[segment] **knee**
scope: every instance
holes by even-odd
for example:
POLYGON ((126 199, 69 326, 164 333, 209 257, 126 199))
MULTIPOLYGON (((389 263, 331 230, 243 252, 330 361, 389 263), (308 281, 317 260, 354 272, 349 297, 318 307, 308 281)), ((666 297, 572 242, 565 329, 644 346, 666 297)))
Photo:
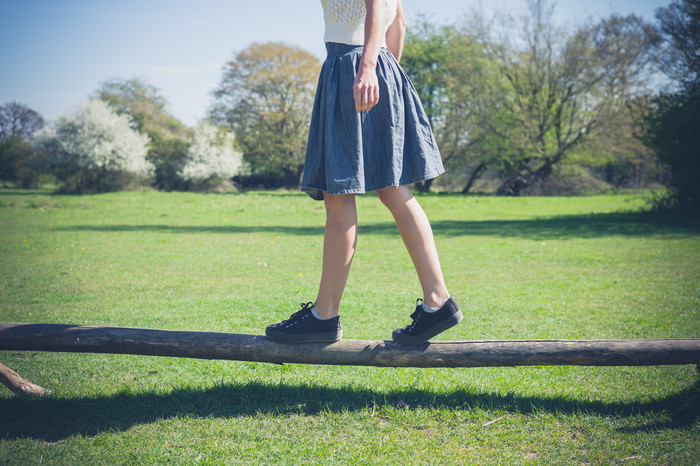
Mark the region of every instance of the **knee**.
POLYGON ((392 186, 376 191, 376 193, 383 204, 390 210, 406 204, 413 196, 409 188, 405 186, 392 186))
POLYGON ((353 212, 355 209, 355 194, 338 194, 332 195, 324 194, 324 200, 327 216, 341 215, 345 215, 349 212, 353 212))

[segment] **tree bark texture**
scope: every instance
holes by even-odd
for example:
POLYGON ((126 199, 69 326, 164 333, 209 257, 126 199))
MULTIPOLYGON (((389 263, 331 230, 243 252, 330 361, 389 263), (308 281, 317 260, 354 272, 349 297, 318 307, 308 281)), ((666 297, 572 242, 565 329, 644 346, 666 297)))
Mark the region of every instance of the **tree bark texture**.
POLYGON ((277 343, 259 335, 114 327, 0 322, 0 350, 105 353, 249 361, 281 364, 288 363, 396 367, 482 367, 536 365, 571 365, 616 366, 700 364, 700 339, 595 340, 556 340, 450 341, 427 343, 415 346, 402 345, 389 341, 365 340, 343 340, 330 344, 315 343, 294 345, 277 343))

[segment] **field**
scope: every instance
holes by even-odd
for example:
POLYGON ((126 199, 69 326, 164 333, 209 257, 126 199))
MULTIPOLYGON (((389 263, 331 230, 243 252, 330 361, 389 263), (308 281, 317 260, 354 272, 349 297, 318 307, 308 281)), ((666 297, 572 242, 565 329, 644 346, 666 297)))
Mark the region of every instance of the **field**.
MULTIPOLYGON (((465 369, 430 369, 305 366, 114 355, 17 352, 0 352, 0 361, 53 393, 41 399, 20 398, 0 385, 0 464, 304 463, 415 464, 435 463, 648 464, 697 464, 700 460, 700 379, 695 366, 631 367, 532 367, 465 369)), ((0 194, 0 321, 110 325, 262 334, 266 325, 287 317, 303 302, 314 300, 320 272, 324 206, 300 193, 258 192, 223 194, 135 192, 85 196, 65 196, 1 189, 0 194)), ((436 338, 442 340, 551 338, 700 338, 700 221, 681 217, 644 213, 645 195, 626 194, 565 198, 505 198, 435 194, 418 196, 431 219, 448 286, 466 315, 461 325, 436 338)), ((389 339, 393 328, 406 325, 421 290, 391 216, 374 195, 358 197, 359 235, 357 250, 341 312, 345 339, 389 339)))

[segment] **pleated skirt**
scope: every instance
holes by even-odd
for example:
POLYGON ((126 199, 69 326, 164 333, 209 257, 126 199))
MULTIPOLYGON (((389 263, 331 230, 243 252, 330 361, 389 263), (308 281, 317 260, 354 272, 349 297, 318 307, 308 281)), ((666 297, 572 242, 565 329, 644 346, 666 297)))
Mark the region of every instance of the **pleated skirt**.
POLYGON ((327 55, 320 74, 312 114, 301 189, 314 199, 322 200, 324 191, 330 194, 371 192, 390 186, 406 185, 434 178, 444 172, 440 154, 430 125, 415 88, 390 52, 383 48, 379 55, 376 69, 380 88, 379 103, 369 111, 356 112, 353 94, 353 83, 358 70, 363 47, 336 43, 326 43, 327 55))

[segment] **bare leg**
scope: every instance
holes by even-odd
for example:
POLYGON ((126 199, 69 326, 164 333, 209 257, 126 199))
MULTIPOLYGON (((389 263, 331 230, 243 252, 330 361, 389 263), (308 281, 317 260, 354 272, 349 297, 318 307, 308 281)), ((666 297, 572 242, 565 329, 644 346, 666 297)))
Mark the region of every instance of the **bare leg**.
POLYGON ((445 285, 432 230, 428 218, 417 200, 406 186, 390 187, 377 191, 378 196, 391 212, 396 222, 403 240, 416 270, 423 292, 423 299, 426 304, 433 307, 440 307, 451 297, 445 285))
POLYGON ((347 194, 331 195, 325 194, 324 199, 327 217, 324 238, 322 274, 318 295, 314 305, 321 318, 329 318, 339 315, 339 306, 346 284, 357 241, 357 215, 354 194, 347 194))

